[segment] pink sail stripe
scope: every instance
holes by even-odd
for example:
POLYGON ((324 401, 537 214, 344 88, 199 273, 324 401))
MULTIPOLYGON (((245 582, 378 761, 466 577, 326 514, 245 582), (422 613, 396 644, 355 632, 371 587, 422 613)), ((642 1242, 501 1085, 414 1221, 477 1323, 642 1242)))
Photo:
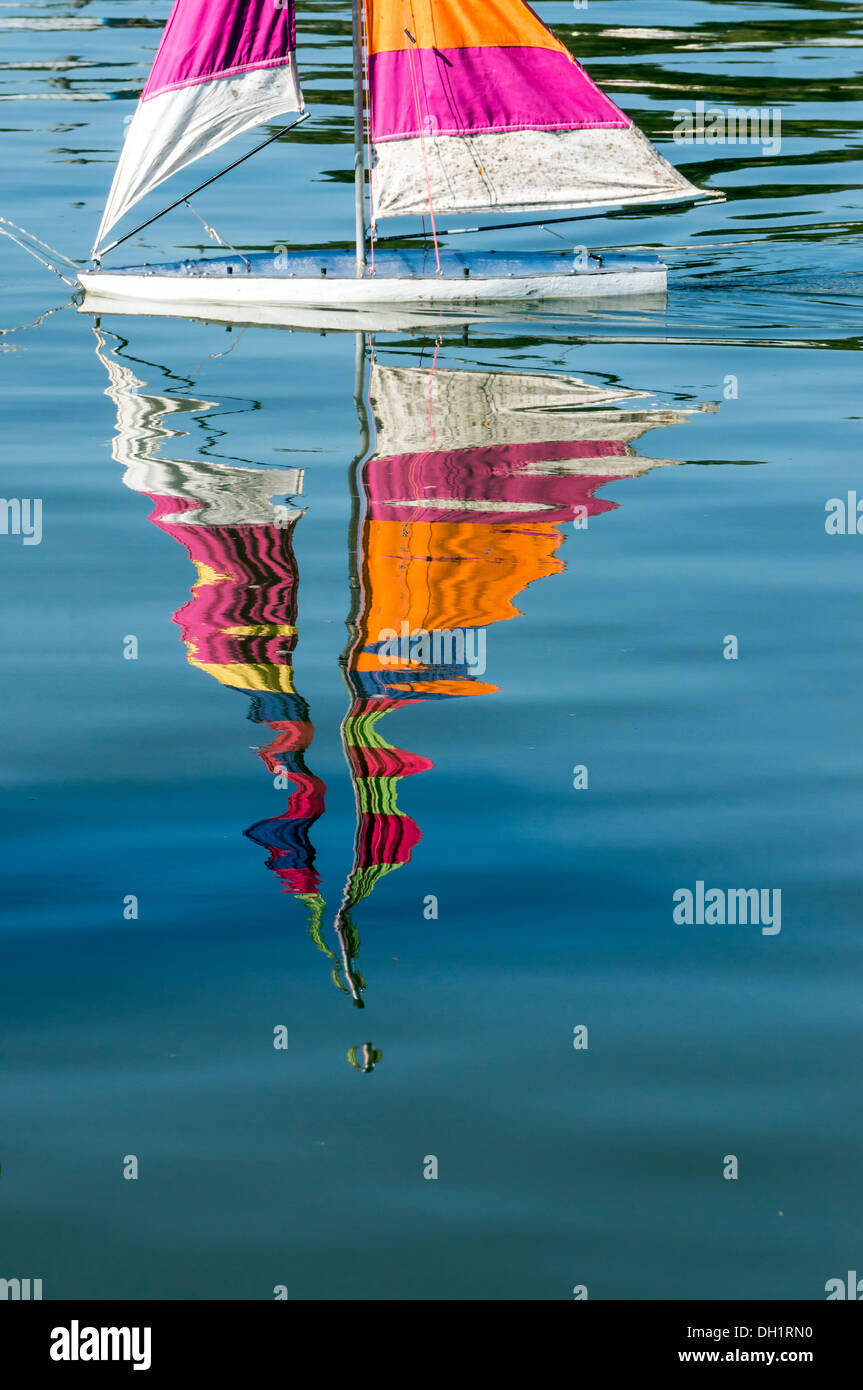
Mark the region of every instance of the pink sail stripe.
MULTIPOLYGON (((436 487, 439 495, 466 496, 483 494, 474 490, 484 488, 492 478, 515 478, 528 465, 548 460, 626 457, 627 445, 620 440, 553 440, 479 447, 400 454, 369 459, 363 469, 363 480, 373 501, 385 489, 391 488, 400 476, 415 479, 421 475, 422 484, 436 487)), ((534 485, 548 481, 533 477, 534 485)))
MULTIPOLYGON (((311 743, 314 733, 313 725, 296 720, 297 737, 293 741, 293 747, 282 747, 281 739, 285 737, 284 733, 265 747, 258 750, 258 755, 272 775, 284 775, 286 761, 290 761, 291 754, 298 751, 304 753, 311 743)), ((278 727, 269 721, 268 727, 273 728, 278 727)))
POLYGON ((399 778, 434 769, 434 763, 420 755, 393 748, 383 748, 377 749, 364 747, 352 756, 353 750, 348 749, 348 759, 357 775, 366 778, 399 778))
POLYGON ((325 785, 320 778, 312 774, 289 771, 285 774, 296 787, 290 798, 286 817, 293 819, 317 819, 325 810, 325 785))
POLYGON ((285 659, 277 653, 293 644, 290 634, 237 639, 224 632, 234 626, 283 625, 295 610, 297 577, 292 555, 285 553, 285 531, 275 527, 203 527, 161 520, 166 515, 199 510, 199 504, 189 499, 150 495, 155 505, 150 520, 184 546, 194 564, 206 566, 214 575, 215 582, 196 585, 192 597, 173 615, 188 640, 195 642, 199 660, 201 651, 218 649, 221 654, 211 658, 217 664, 254 660, 273 665, 285 665, 285 659), (227 654, 241 641, 243 651, 261 650, 261 656, 240 656, 227 654), (270 577, 267 585, 262 584, 263 577, 270 577))
POLYGON ((191 616, 187 613, 185 622, 182 614, 187 610, 181 609, 176 618, 184 640, 189 646, 196 662, 207 665, 230 666, 262 665, 276 667, 284 667, 289 665, 284 656, 284 638, 236 637, 213 631, 202 625, 201 616, 196 610, 191 616))
POLYGON ((628 128, 633 122, 597 87, 584 70, 565 54, 533 47, 513 48, 418 49, 384 52, 370 58, 373 121, 372 138, 375 142, 426 135, 445 136, 532 129, 628 128))
POLYGON ((294 0, 278 9, 272 0, 177 0, 167 23, 142 99, 146 100, 167 91, 248 71, 288 63, 296 49, 294 0))
POLYGON ((262 751, 262 756, 266 756, 271 771, 275 771, 275 765, 286 755, 296 751, 305 751, 312 743, 314 736, 314 726, 311 722, 298 720, 284 721, 268 721, 270 727, 278 732, 278 737, 262 751))
POLYGON ((423 837, 417 823, 405 815, 385 813, 364 813, 358 818, 356 868, 369 867, 385 864, 401 864, 409 861, 413 850, 423 837))
POLYGON ((269 865, 285 884, 284 892, 296 895, 313 895, 317 893, 320 882, 320 875, 313 869, 294 869, 289 866, 282 866, 279 862, 279 855, 286 853, 274 850, 269 865))
POLYGON ((619 475, 612 464, 588 475, 581 473, 552 475, 523 471, 530 465, 540 466, 545 462, 587 460, 601 461, 627 457, 627 446, 619 441, 556 441, 369 459, 363 472, 370 499, 368 513, 371 520, 455 521, 468 515, 472 523, 498 522, 504 519, 506 503, 514 504, 511 515, 514 522, 566 520, 574 506, 587 506, 590 515, 610 509, 614 504, 592 496, 596 488, 619 475), (460 501, 472 504, 469 513, 451 504, 460 501))
POLYGON ((175 497, 167 495, 147 494, 155 508, 148 519, 158 524, 163 517, 184 512, 201 510, 203 505, 200 501, 190 498, 175 497))

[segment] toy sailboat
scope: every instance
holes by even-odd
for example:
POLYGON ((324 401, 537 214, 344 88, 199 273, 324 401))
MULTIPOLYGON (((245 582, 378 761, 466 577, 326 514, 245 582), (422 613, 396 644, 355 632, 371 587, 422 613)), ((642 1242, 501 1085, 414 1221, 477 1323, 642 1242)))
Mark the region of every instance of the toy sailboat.
POLYGON ((389 306, 448 309, 665 293, 667 267, 653 254, 589 253, 583 248, 527 253, 458 253, 440 245, 440 237, 493 227, 439 229, 438 218, 451 214, 544 214, 555 210, 604 209, 695 201, 706 196, 671 166, 523 0, 355 0, 353 8, 356 251, 236 254, 119 269, 102 269, 102 257, 154 220, 109 243, 108 234, 133 206, 165 181, 243 132, 290 112, 306 119, 297 68, 294 0, 176 0, 121 154, 93 251, 94 268, 80 275, 85 311, 182 314, 194 317, 249 317, 291 309, 355 310, 389 306), (424 239, 418 249, 388 249, 377 233, 381 219, 422 217, 424 239))

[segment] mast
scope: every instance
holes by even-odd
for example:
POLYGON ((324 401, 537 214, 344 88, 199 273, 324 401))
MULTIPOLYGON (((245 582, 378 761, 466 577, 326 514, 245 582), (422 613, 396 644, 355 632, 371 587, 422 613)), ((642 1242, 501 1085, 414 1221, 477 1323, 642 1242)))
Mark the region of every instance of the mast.
POLYGON ((352 10, 353 34, 354 108, 354 168, 355 190, 356 256, 356 277, 363 278, 366 266, 365 179, 364 144, 364 77, 362 57, 362 40, 360 6, 365 0, 353 0, 352 10))

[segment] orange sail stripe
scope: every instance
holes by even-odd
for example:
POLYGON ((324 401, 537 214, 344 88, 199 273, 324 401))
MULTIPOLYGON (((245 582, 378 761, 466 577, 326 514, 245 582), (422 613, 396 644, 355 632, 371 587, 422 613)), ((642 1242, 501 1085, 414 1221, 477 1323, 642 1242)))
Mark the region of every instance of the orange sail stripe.
POLYGON ((480 526, 470 521, 406 524, 379 520, 367 523, 364 545, 366 560, 367 605, 363 620, 364 646, 377 643, 383 630, 397 628, 405 620, 412 629, 441 630, 485 626, 517 616, 513 600, 528 584, 562 570, 562 561, 555 555, 563 540, 561 528, 553 523, 514 523, 509 520, 480 526))
POLYGON ((366 0, 371 54, 417 48, 445 50, 472 47, 534 47, 569 53, 565 47, 522 0, 484 0, 469 5, 460 0, 366 0), (411 31, 415 44, 405 31, 411 31))

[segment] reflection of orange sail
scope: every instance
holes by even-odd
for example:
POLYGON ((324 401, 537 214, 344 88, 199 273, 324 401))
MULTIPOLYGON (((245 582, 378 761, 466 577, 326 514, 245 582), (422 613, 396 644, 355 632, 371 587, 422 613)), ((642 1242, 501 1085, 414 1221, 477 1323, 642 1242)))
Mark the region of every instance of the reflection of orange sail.
POLYGON ((356 790, 359 823, 354 864, 344 899, 348 909, 368 894, 381 876, 409 859, 421 831, 397 806, 398 781, 430 766, 428 760, 388 746, 378 728, 382 715, 411 701, 495 692, 499 687, 483 680, 485 628, 518 615, 515 599, 530 583, 560 571, 564 524, 611 510, 616 504, 595 495, 604 483, 643 472, 665 461, 639 458, 629 444, 650 428, 683 422, 686 412, 660 409, 623 410, 639 393, 556 377, 373 366, 369 397, 377 429, 376 450, 359 468, 358 487, 362 508, 356 558, 361 599, 347 665, 353 701, 343 724, 343 739, 356 790))

